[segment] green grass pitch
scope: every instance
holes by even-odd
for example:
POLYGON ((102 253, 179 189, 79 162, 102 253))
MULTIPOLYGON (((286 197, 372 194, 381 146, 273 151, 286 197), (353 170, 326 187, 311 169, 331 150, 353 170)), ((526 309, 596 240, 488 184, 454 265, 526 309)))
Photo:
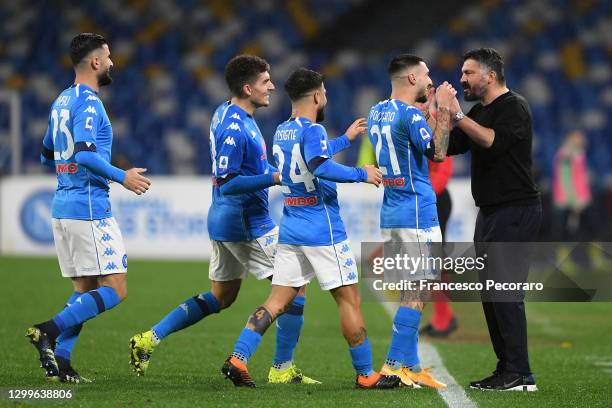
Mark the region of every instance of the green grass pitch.
MULTIPOLYGON (((316 283, 310 286, 305 313, 305 323, 296 353, 296 361, 306 374, 323 382, 320 386, 283 385, 267 386, 266 379, 274 351, 274 328, 270 329, 249 365, 251 373, 258 385, 257 389, 237 389, 221 375, 220 368, 251 311, 266 298, 269 288, 269 281, 259 282, 252 278, 246 280, 237 302, 230 308, 166 339, 155 351, 146 377, 138 378, 132 373, 128 364, 128 338, 137 332, 144 331, 186 298, 208 289, 207 262, 130 261, 129 296, 123 304, 85 324, 73 354, 73 364, 82 375, 95 379, 93 384, 73 386, 45 382, 34 351, 23 335, 30 324, 44 320, 57 313, 71 292, 70 282, 60 277, 56 259, 49 258, 24 258, 0 257, 1 292, 0 307, 2 318, 0 328, 0 387, 6 395, 6 388, 71 388, 76 396, 68 405, 92 407, 158 407, 213 406, 235 407, 254 406, 387 406, 440 407, 447 406, 435 390, 427 389, 414 390, 368 391, 354 389, 354 376, 347 347, 340 333, 335 303, 329 294, 321 291, 316 283)), ((466 394, 479 407, 510 407, 609 406, 612 395, 612 303, 573 304, 551 303, 529 303, 528 308, 530 345, 530 357, 540 390, 536 393, 490 393, 467 389, 466 394)), ((476 303, 454 304, 460 323, 460 330, 448 340, 434 342, 447 368, 461 386, 489 374, 495 365, 480 305, 476 303)), ((365 301, 362 307, 373 349, 375 369, 383 362, 389 340, 391 320, 380 304, 365 301)), ((16 406, 3 396, 0 405, 16 406)), ((45 406, 60 404, 45 402, 45 406)))

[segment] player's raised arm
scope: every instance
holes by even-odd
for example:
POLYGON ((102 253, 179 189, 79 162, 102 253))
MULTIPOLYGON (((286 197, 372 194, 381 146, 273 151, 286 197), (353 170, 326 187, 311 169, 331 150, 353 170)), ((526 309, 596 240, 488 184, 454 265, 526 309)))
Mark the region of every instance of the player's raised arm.
POLYGON ((310 127, 304 134, 304 145, 305 157, 309 170, 316 176, 332 181, 345 183, 356 182, 366 182, 378 186, 382 181, 382 172, 373 166, 367 166, 363 168, 350 167, 334 162, 328 153, 327 140, 325 129, 320 125, 317 124, 310 127))
POLYGON ((344 134, 336 138, 337 139, 328 140, 328 145, 329 155, 332 156, 344 150, 350 146, 351 142, 355 140, 366 131, 367 127, 367 120, 363 117, 357 119, 349 126, 344 134))
POLYGON ((444 161, 448 149, 450 129, 450 106, 456 94, 456 90, 447 82, 445 82, 436 89, 436 101, 438 106, 435 129, 433 133, 434 145, 435 151, 433 157, 434 161, 439 162, 444 161))

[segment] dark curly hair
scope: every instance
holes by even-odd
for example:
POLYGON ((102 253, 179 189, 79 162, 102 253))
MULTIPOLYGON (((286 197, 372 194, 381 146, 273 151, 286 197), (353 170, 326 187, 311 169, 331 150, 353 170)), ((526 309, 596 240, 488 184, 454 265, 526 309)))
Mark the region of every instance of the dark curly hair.
POLYGON ((470 50, 463 55, 463 60, 472 59, 478 62, 482 65, 495 72, 497 77, 497 81, 500 85, 505 83, 504 66, 503 60, 501 56, 495 49, 491 48, 480 48, 478 49, 470 50))
POLYGON ((70 57, 74 66, 79 65, 84 58, 92 51, 102 47, 103 45, 108 43, 102 35, 91 33, 81 33, 73 38, 70 45, 70 57))
POLYGON ((225 80, 232 94, 240 98, 246 97, 243 90, 244 85, 251 83, 256 79, 259 74, 266 72, 270 70, 270 66, 263 58, 252 55, 238 55, 230 60, 225 67, 225 80))
POLYGON ((299 68, 291 74, 284 84, 284 87, 291 101, 297 101, 309 92, 319 88, 324 83, 324 76, 318 72, 304 68, 299 68))

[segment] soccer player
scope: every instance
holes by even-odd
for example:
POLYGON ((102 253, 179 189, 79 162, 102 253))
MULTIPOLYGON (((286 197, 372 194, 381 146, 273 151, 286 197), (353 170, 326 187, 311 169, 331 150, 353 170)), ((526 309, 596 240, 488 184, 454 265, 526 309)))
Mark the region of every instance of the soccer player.
MULTIPOLYGON (((375 149, 377 163, 383 175, 384 197, 381 212, 381 226, 383 238, 387 242, 417 243, 420 253, 428 252, 428 243, 442 241, 436 206, 436 197, 429 179, 427 159, 443 162, 448 144, 450 119, 449 105, 457 92, 446 82, 435 91, 435 101, 437 105, 437 120, 429 114, 429 108, 433 108, 433 90, 428 68, 420 57, 402 53, 391 60, 388 70, 392 88, 391 98, 380 102, 370 110, 368 121, 369 138, 375 149), (428 107, 423 113, 414 106, 418 103, 426 103, 428 107)), ((420 320, 424 302, 403 292, 402 300, 394 318, 392 336, 387 358, 380 373, 400 376, 403 384, 408 386, 423 385, 441 389, 446 386, 432 377, 428 370, 420 367, 417 349, 420 320)), ((427 273, 426 278, 436 278, 427 273)))
POLYGON ((49 125, 43 140, 41 162, 56 169, 58 184, 52 207, 52 223, 55 244, 62 276, 71 278, 74 289, 63 310, 51 319, 27 329, 26 335, 39 353, 41 365, 49 379, 78 383, 89 382, 71 367, 71 353, 84 322, 114 307, 127 296, 127 257, 120 230, 112 215, 109 197, 109 180, 120 183, 127 189, 139 195, 148 191, 151 182, 141 174, 147 169, 135 168, 125 171, 110 165, 113 135, 111 125, 103 104, 98 95, 99 88, 112 82, 110 71, 113 65, 107 41, 98 34, 84 33, 74 37, 70 45, 70 55, 76 74, 74 84, 63 91, 53 103, 49 117, 49 125))
POLYGON ((348 167, 335 163, 332 158, 334 154, 347 148, 354 139, 365 130, 365 119, 358 119, 348 129, 346 134, 334 140, 328 140, 324 127, 319 124, 324 118, 324 109, 327 102, 322 74, 303 68, 291 73, 285 84, 285 88, 292 102, 292 117, 279 125, 274 137, 273 153, 281 175, 284 206, 273 276, 271 293, 265 303, 254 311, 236 342, 233 353, 222 366, 222 373, 237 386, 256 387, 247 369, 247 361, 255 351, 265 332, 275 319, 285 311, 302 288, 316 276, 322 289, 330 291, 338 304, 343 335, 349 344, 354 367, 357 373, 357 386, 364 388, 391 388, 399 385, 399 378, 383 376, 373 371, 371 350, 360 308, 360 299, 356 283, 358 279, 356 265, 339 211, 335 182, 366 182, 377 186, 381 181, 381 173, 373 165, 360 168, 348 167))
MULTIPOLYGON (((235 301, 243 281, 249 272, 257 279, 271 279, 278 235, 278 228, 269 216, 268 205, 268 187, 280 183, 279 173, 267 160, 265 142, 252 115, 257 108, 269 106, 270 95, 275 88, 270 78, 268 62, 258 57, 250 55, 241 55, 230 60, 225 69, 225 78, 233 98, 218 107, 213 116, 210 131, 210 141, 213 176, 212 204, 208 214, 208 229, 212 242, 213 252, 209 273, 211 290, 189 298, 146 332, 133 336, 130 341, 132 367, 138 375, 144 375, 154 348, 168 335, 192 325, 209 315, 227 308, 235 301)), ((275 358, 268 377, 270 383, 295 383, 313 384, 320 383, 304 375, 293 363, 293 352, 297 344, 303 322, 303 311, 306 299, 304 288, 294 300, 289 310, 280 317, 277 329, 277 344, 275 358)))

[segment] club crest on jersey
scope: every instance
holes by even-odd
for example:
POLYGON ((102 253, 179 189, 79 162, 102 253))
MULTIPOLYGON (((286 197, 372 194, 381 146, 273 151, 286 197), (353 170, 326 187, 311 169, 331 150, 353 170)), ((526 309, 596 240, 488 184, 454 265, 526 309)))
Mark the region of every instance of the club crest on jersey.
POLYGON ((233 122, 226 128, 228 129, 240 131, 241 129, 237 122, 233 122))
POLYGON ((97 113, 96 109, 92 106, 91 105, 87 107, 84 111, 84 113, 89 113, 97 115, 97 113))
POLYGON ((223 143, 232 146, 236 146, 235 140, 230 136, 228 136, 224 141, 223 143))
POLYGON ((416 122, 423 120, 423 117, 419 114, 413 114, 411 123, 414 124, 416 122))
POLYGON ((431 137, 428 131, 424 128, 420 128, 419 131, 421 136, 423 140, 429 140, 431 137))

